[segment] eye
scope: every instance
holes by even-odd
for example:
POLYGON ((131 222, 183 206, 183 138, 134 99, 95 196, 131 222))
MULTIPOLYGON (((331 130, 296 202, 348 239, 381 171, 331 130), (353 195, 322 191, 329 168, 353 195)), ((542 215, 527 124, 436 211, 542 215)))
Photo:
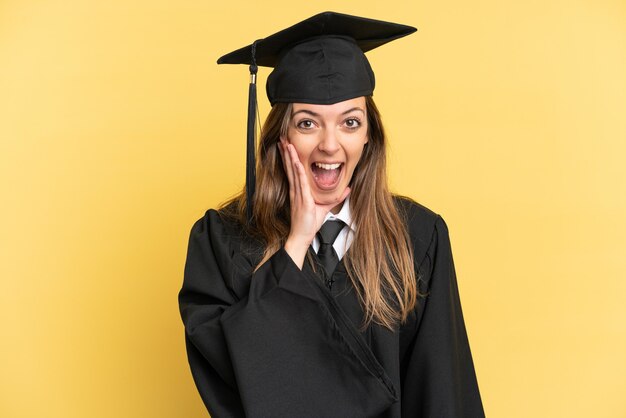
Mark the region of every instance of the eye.
POLYGON ((308 119, 303 119, 296 124, 297 128, 307 130, 307 129, 311 129, 314 127, 314 123, 312 120, 308 119))
POLYGON ((360 127, 361 126, 361 122, 358 118, 354 117, 352 117, 345 120, 345 126, 350 129, 356 129, 360 127))

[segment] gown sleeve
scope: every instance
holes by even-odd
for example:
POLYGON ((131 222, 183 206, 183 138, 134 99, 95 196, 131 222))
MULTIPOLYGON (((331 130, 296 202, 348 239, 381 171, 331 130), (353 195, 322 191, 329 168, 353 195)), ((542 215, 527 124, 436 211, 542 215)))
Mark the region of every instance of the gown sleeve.
POLYGON ((195 383, 208 410, 213 417, 297 417, 344 416, 346 410, 359 417, 377 416, 398 399, 398 392, 365 341, 316 277, 298 268, 282 248, 253 273, 243 278, 250 283, 244 294, 238 294, 242 257, 233 233, 225 225, 218 212, 210 210, 191 229, 183 286, 179 294, 179 305, 184 324, 189 363, 195 383))
POLYGON ((419 301, 419 320, 412 348, 406 356, 403 362, 404 381, 402 387, 402 417, 437 418, 473 418, 484 417, 483 409, 461 307, 448 229, 444 219, 437 215, 430 244, 419 270, 423 279, 421 291, 427 295, 419 301))

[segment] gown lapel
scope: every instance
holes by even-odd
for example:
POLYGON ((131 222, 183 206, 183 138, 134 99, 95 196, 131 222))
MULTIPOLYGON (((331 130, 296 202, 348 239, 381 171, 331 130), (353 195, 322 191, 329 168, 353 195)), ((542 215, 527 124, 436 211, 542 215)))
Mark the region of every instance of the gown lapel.
POLYGON ((317 279, 318 284, 320 284, 324 293, 332 297, 343 314, 349 318, 351 323, 369 345, 371 342, 371 326, 364 330, 360 329, 364 319, 364 313, 353 284, 348 275, 343 257, 339 262, 332 276, 333 282, 331 289, 326 286, 322 267, 318 257, 312 248, 309 248, 309 253, 316 264, 315 272, 309 263, 305 262, 303 270, 317 279))

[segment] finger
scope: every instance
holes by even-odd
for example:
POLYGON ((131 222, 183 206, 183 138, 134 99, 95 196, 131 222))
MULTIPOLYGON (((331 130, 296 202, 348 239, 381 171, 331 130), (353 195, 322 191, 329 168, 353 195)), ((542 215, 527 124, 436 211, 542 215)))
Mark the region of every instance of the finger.
POLYGON ((295 197, 300 203, 302 200, 301 185, 299 171, 299 166, 302 166, 294 146, 291 144, 287 144, 288 149, 292 163, 293 171, 293 177, 295 197))
POLYGON ((309 183, 308 179, 306 175, 306 172, 302 163, 298 162, 298 166, 299 168, 298 172, 301 191, 303 199, 306 199, 310 203, 314 203, 309 183))
POLYGON ((288 178, 291 173, 290 172, 292 169, 292 164, 290 155, 286 147, 288 146, 287 145, 282 138, 279 144, 278 142, 278 145, 283 163, 285 171, 288 176, 288 178))
POLYGON ((289 187, 290 199, 293 199, 295 192, 295 185, 294 178, 293 167, 290 154, 286 147, 286 145, 283 139, 281 139, 281 143, 279 145, 279 149, 281 150, 281 154, 285 171, 287 176, 289 187))

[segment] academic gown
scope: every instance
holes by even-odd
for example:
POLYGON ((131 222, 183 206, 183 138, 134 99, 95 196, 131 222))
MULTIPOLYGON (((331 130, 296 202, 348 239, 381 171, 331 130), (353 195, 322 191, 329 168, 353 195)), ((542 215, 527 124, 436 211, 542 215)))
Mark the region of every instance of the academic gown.
POLYGON ((302 271, 282 248, 255 272, 254 268, 262 258, 263 246, 243 234, 241 226, 214 210, 210 210, 192 226, 179 305, 184 324, 188 359, 197 388, 212 417, 332 417, 429 418, 484 417, 483 410, 461 308, 447 226, 442 217, 412 200, 396 198, 396 203, 407 222, 421 297, 406 322, 393 331, 375 324, 361 330, 363 311, 342 261, 333 275, 332 290, 326 287, 319 268, 314 271, 306 261, 302 271))

